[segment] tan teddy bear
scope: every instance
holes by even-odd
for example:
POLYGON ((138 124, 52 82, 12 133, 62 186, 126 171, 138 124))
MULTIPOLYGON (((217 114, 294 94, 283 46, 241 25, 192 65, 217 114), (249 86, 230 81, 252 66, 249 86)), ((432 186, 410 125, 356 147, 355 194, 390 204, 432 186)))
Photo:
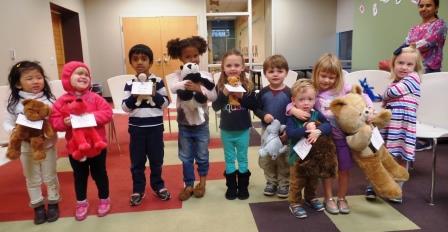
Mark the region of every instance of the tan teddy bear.
MULTIPOLYGON (((234 87, 241 85, 240 78, 237 76, 229 76, 227 79, 228 84, 234 87)), ((239 103, 238 98, 232 95, 229 95, 229 105, 236 106, 240 106, 240 101, 239 103)))
POLYGON ((350 93, 331 102, 330 108, 335 116, 337 123, 341 130, 347 134, 347 142, 352 151, 353 158, 369 180, 379 196, 390 199, 402 197, 402 189, 396 182, 403 182, 409 180, 409 174, 406 169, 398 164, 383 144, 378 150, 371 144, 372 133, 374 126, 382 128, 390 121, 391 115, 390 111, 386 110, 382 110, 375 115, 371 123, 367 123, 367 119, 372 112, 367 106, 362 95, 362 90, 360 86, 355 85, 350 93))
POLYGON ((46 138, 50 138, 54 136, 54 132, 52 128, 48 122, 45 118, 50 115, 50 107, 46 104, 40 101, 32 99, 27 99, 22 102, 24 106, 24 114, 28 120, 33 121, 44 120, 43 124, 42 129, 36 129, 17 124, 11 134, 6 155, 9 159, 13 160, 19 158, 21 151, 21 147, 22 141, 29 142, 31 146, 31 150, 34 160, 40 160, 45 159, 46 156, 44 144, 46 138))

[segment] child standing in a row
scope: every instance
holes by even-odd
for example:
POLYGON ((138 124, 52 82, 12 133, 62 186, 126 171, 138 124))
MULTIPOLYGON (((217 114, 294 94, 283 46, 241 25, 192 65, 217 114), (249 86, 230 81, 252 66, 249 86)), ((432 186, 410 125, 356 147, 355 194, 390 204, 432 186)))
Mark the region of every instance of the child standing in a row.
MULTIPOLYGON (((30 207, 34 209, 34 224, 41 224, 47 221, 52 222, 57 220, 59 216, 59 208, 58 203, 60 199, 59 184, 56 169, 56 163, 57 155, 55 147, 57 137, 54 136, 45 140, 46 157, 42 160, 34 160, 31 154, 31 146, 29 142, 22 142, 20 158, 30 201, 30 207), (42 194, 42 183, 45 183, 47 190, 47 199, 48 207, 46 211, 45 207, 45 200, 42 194)), ((22 103, 25 99, 35 99, 51 106, 55 100, 42 67, 36 62, 26 61, 22 61, 15 64, 11 69, 8 78, 11 94, 8 101, 7 109, 8 113, 3 124, 5 131, 11 133, 15 127, 18 114, 23 114, 24 107, 22 103)))
MULTIPOLYGON (((86 103, 86 113, 94 114, 93 115, 97 125, 95 129, 105 143, 106 139, 105 125, 112 120, 112 111, 111 107, 104 98, 95 93, 90 91, 92 81, 90 71, 86 64, 76 61, 72 61, 65 64, 63 68, 61 79, 63 87, 66 93, 57 99, 53 107, 53 111, 50 117, 50 121, 53 127, 57 131, 66 131, 66 140, 69 141, 72 137, 73 128, 72 127, 70 116, 66 116, 65 110, 67 102, 80 99, 86 103)), ((89 172, 90 172, 98 189, 98 196, 100 200, 97 212, 100 217, 105 215, 110 211, 109 182, 106 167, 106 161, 107 149, 104 149, 99 152, 93 147, 87 151, 88 157, 84 160, 77 160, 72 157, 73 152, 69 146, 67 146, 70 153, 69 158, 71 166, 73 170, 76 198, 77 202, 75 216, 76 220, 83 220, 87 217, 89 205, 87 198, 87 188, 89 172)))
MULTIPOLYGON (((344 95, 351 91, 351 85, 344 83, 342 72, 342 65, 335 55, 328 53, 320 57, 314 67, 312 77, 313 85, 318 92, 315 108, 323 114, 332 126, 332 133, 334 142, 336 146, 336 150, 338 161, 338 198, 336 202, 332 195, 332 178, 324 179, 324 202, 326 211, 332 214, 348 214, 350 210, 348 203, 345 197, 348 191, 349 177, 349 170, 353 167, 354 163, 351 157, 351 153, 346 140, 345 135, 339 128, 332 113, 329 108, 331 101, 336 98, 344 95)), ((307 120, 311 115, 308 113, 294 108, 290 111, 293 115, 302 120, 307 120)), ((367 97, 365 99, 370 107, 372 104, 367 97)))
MULTIPOLYGON (((282 125, 286 125, 286 118, 285 111, 286 107, 291 100, 290 88, 285 85, 284 82, 289 70, 288 64, 285 58, 280 55, 274 55, 267 58, 263 65, 263 71, 269 83, 269 85, 261 90, 257 95, 257 107, 255 114, 262 120, 263 130, 264 131, 267 125, 275 119, 279 120, 282 125)), ((266 186, 263 193, 267 196, 273 196, 275 193, 279 198, 284 198, 288 197, 289 185, 289 177, 288 152, 287 150, 285 153, 281 154, 274 160, 269 156, 259 157, 259 166, 264 170, 264 174, 266 181, 266 186)), ((285 144, 287 140, 286 132, 279 137, 285 144)))
POLYGON ((138 79, 136 78, 131 81, 127 81, 124 90, 124 99, 122 105, 123 110, 129 113, 129 126, 128 131, 130 135, 130 142, 129 147, 131 162, 131 169, 133 184, 133 192, 130 198, 130 205, 135 206, 140 205, 145 195, 146 178, 145 175, 145 164, 148 158, 151 172, 150 177, 150 184, 152 189, 161 200, 169 200, 171 196, 162 179, 162 168, 164 156, 164 150, 163 133, 164 129, 163 122, 163 108, 168 106, 169 102, 164 84, 161 78, 151 74, 149 70, 153 63, 153 52, 147 45, 139 44, 132 47, 129 52, 129 61, 137 76, 142 73, 146 74, 148 80, 155 80, 155 90, 152 97, 155 104, 152 105, 144 101, 138 106, 136 104, 137 100, 136 96, 131 95, 132 83, 138 79))
POLYGON ((331 126, 323 115, 318 111, 314 110, 314 106, 316 101, 316 91, 310 80, 306 79, 302 79, 295 82, 291 89, 292 95, 292 104, 298 109, 311 115, 306 121, 292 116, 288 116, 286 130, 289 140, 290 153, 289 154, 290 173, 289 208, 292 214, 298 218, 303 218, 308 217, 303 204, 305 204, 317 211, 323 211, 324 207, 320 200, 316 196, 316 191, 318 184, 320 178, 327 178, 334 177, 336 173, 336 160, 334 146, 329 146, 328 142, 332 140, 331 135, 331 126), (302 160, 293 148, 301 138, 306 138, 308 143, 314 146, 310 152, 317 148, 318 152, 310 154, 302 160), (319 139, 321 134, 329 137, 321 137, 320 144, 315 142, 319 139), (315 147, 317 146, 326 146, 324 147, 315 147), (304 194, 302 195, 302 189, 304 194))
POLYGON ((217 100, 213 102, 212 106, 215 111, 221 111, 220 127, 221 129, 221 139, 223 144, 225 157, 226 168, 225 173, 227 190, 225 196, 227 199, 232 200, 238 197, 241 200, 249 198, 248 186, 251 173, 248 168, 248 160, 247 155, 249 143, 250 128, 252 127, 249 111, 256 109, 256 103, 253 85, 250 80, 246 77, 244 59, 243 55, 238 50, 230 50, 223 57, 221 67, 222 72, 216 87, 216 90, 218 95, 217 100), (242 86, 246 92, 242 93, 229 92, 225 86, 228 82, 228 77, 239 77, 242 86), (238 104, 234 105, 229 103, 230 96, 238 99, 238 104), (239 171, 235 166, 235 159, 237 159, 239 171))
MULTIPOLYGON (((177 90, 182 89, 194 91, 196 95, 203 95, 208 100, 204 103, 197 103, 202 110, 189 111, 185 112, 180 100, 177 100, 177 120, 179 129, 178 142, 179 157, 183 164, 184 183, 185 187, 179 195, 179 199, 183 201, 187 200, 193 195, 198 198, 203 197, 205 193, 206 178, 209 170, 209 153, 208 146, 210 138, 209 125, 208 108, 207 101, 216 101, 216 91, 210 90, 199 84, 188 80, 184 81, 179 70, 174 73, 167 76, 167 82, 170 83, 170 91, 175 94, 177 90), (196 161, 200 182, 194 187, 195 176, 194 173, 194 162, 196 161), (202 112, 204 115, 197 115, 202 112), (186 115, 193 113, 196 115, 186 115)), ((207 42, 201 37, 197 36, 193 36, 182 40, 178 39, 170 40, 167 44, 168 53, 171 58, 180 60, 183 64, 190 63, 199 64, 201 55, 207 51, 207 42)), ((213 79, 209 73, 200 71, 201 77, 213 82, 213 79)))

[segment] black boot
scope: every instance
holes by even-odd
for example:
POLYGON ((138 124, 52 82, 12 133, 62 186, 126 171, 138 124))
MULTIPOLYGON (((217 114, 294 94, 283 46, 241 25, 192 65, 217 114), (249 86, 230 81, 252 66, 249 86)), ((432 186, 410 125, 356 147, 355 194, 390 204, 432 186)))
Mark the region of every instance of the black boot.
POLYGON ((52 222, 56 221, 59 217, 59 210, 58 203, 54 203, 56 204, 48 204, 47 215, 47 220, 48 222, 52 222))
POLYGON ((251 175, 250 171, 248 170, 247 172, 243 173, 238 172, 238 197, 240 200, 244 200, 249 198, 248 186, 249 184, 249 178, 251 175))
POLYGON ((226 174, 224 171, 224 175, 226 179, 226 182, 227 190, 225 194, 225 198, 229 200, 235 200, 238 194, 237 191, 237 171, 232 172, 234 173, 226 174))
POLYGON ((46 222, 46 216, 45 207, 46 206, 42 205, 35 208, 34 209, 34 224, 39 225, 37 224, 42 224, 42 223, 46 222))

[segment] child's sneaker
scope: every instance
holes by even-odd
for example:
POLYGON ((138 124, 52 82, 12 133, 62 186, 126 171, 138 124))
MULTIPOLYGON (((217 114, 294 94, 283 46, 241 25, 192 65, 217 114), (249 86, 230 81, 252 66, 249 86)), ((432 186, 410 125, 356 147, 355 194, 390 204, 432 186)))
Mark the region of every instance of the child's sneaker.
POLYGON ((156 194, 161 200, 166 201, 170 199, 171 197, 171 196, 167 188, 163 188, 159 190, 158 189, 158 193, 157 191, 156 194))
POLYGON ((108 199, 100 199, 100 201, 97 212, 99 217, 103 217, 103 216, 107 215, 110 210, 111 207, 110 202, 110 198, 106 198, 108 199))
POLYGON ((85 201, 77 201, 76 207, 75 218, 77 221, 81 221, 85 219, 87 216, 88 212, 89 204, 87 200, 83 200, 85 201))
POLYGON ((276 194, 279 198, 287 198, 289 193, 289 186, 281 186, 277 189, 276 194))
POLYGON ((305 210, 302 206, 297 204, 298 205, 290 205, 289 207, 290 211, 292 214, 293 215, 298 218, 306 218, 307 216, 307 214, 305 210))
POLYGON ((277 186, 269 182, 267 182, 266 187, 265 186, 263 194, 267 196, 273 196, 277 191, 277 186))
POLYGON ((402 204, 403 203, 403 199, 401 198, 390 198, 392 199, 388 199, 388 201, 394 203, 398 204, 402 204))
POLYGON ((309 201, 305 201, 305 204, 312 208, 313 209, 317 211, 323 211, 325 207, 324 207, 323 203, 316 198, 313 199, 309 201))
POLYGON ((133 193, 130 197, 130 205, 133 206, 137 206, 141 204, 144 197, 145 197, 145 193, 133 193))
POLYGON ((365 191, 365 198, 368 200, 375 200, 376 198, 376 194, 372 186, 368 186, 365 191))

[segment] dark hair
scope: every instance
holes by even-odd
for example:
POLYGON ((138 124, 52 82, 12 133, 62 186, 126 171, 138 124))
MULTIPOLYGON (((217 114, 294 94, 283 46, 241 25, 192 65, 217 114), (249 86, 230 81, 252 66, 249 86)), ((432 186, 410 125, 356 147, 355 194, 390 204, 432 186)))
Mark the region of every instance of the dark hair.
MULTIPOLYGON (((438 20, 439 18, 437 14, 438 13, 437 10, 439 7, 439 0, 432 0, 434 4, 436 9, 435 16, 438 20)), ((420 3, 421 0, 418 1, 418 5, 419 7, 420 3)))
POLYGON ((142 44, 138 44, 136 45, 135 45, 130 49, 128 55, 130 64, 131 62, 132 56, 135 55, 143 54, 147 56, 149 60, 149 63, 152 64, 154 59, 153 53, 151 49, 146 45, 142 44))
POLYGON ((16 86, 20 83, 20 78, 23 73, 27 71, 34 70, 39 71, 44 78, 44 87, 43 91, 44 95, 51 101, 55 99, 54 95, 52 93, 49 85, 47 81, 48 78, 45 74, 43 69, 40 64, 36 60, 35 62, 24 60, 26 61, 21 61, 13 65, 8 76, 9 85, 11 92, 8 100, 7 109, 8 113, 14 114, 15 107, 16 107, 20 99, 19 93, 20 89, 16 86))
POLYGON ((183 49, 189 47, 196 47, 200 55, 204 54, 207 50, 207 43, 205 39, 199 36, 193 36, 183 39, 178 39, 180 38, 173 39, 169 41, 168 42, 166 46, 168 51, 168 55, 173 59, 177 59, 181 57, 182 51, 183 49))
POLYGON ((289 71, 289 67, 287 62, 283 55, 273 55, 267 58, 266 59, 263 64, 263 73, 265 74, 267 69, 271 68, 271 69, 275 68, 279 69, 283 69, 287 71, 287 72, 289 71))

